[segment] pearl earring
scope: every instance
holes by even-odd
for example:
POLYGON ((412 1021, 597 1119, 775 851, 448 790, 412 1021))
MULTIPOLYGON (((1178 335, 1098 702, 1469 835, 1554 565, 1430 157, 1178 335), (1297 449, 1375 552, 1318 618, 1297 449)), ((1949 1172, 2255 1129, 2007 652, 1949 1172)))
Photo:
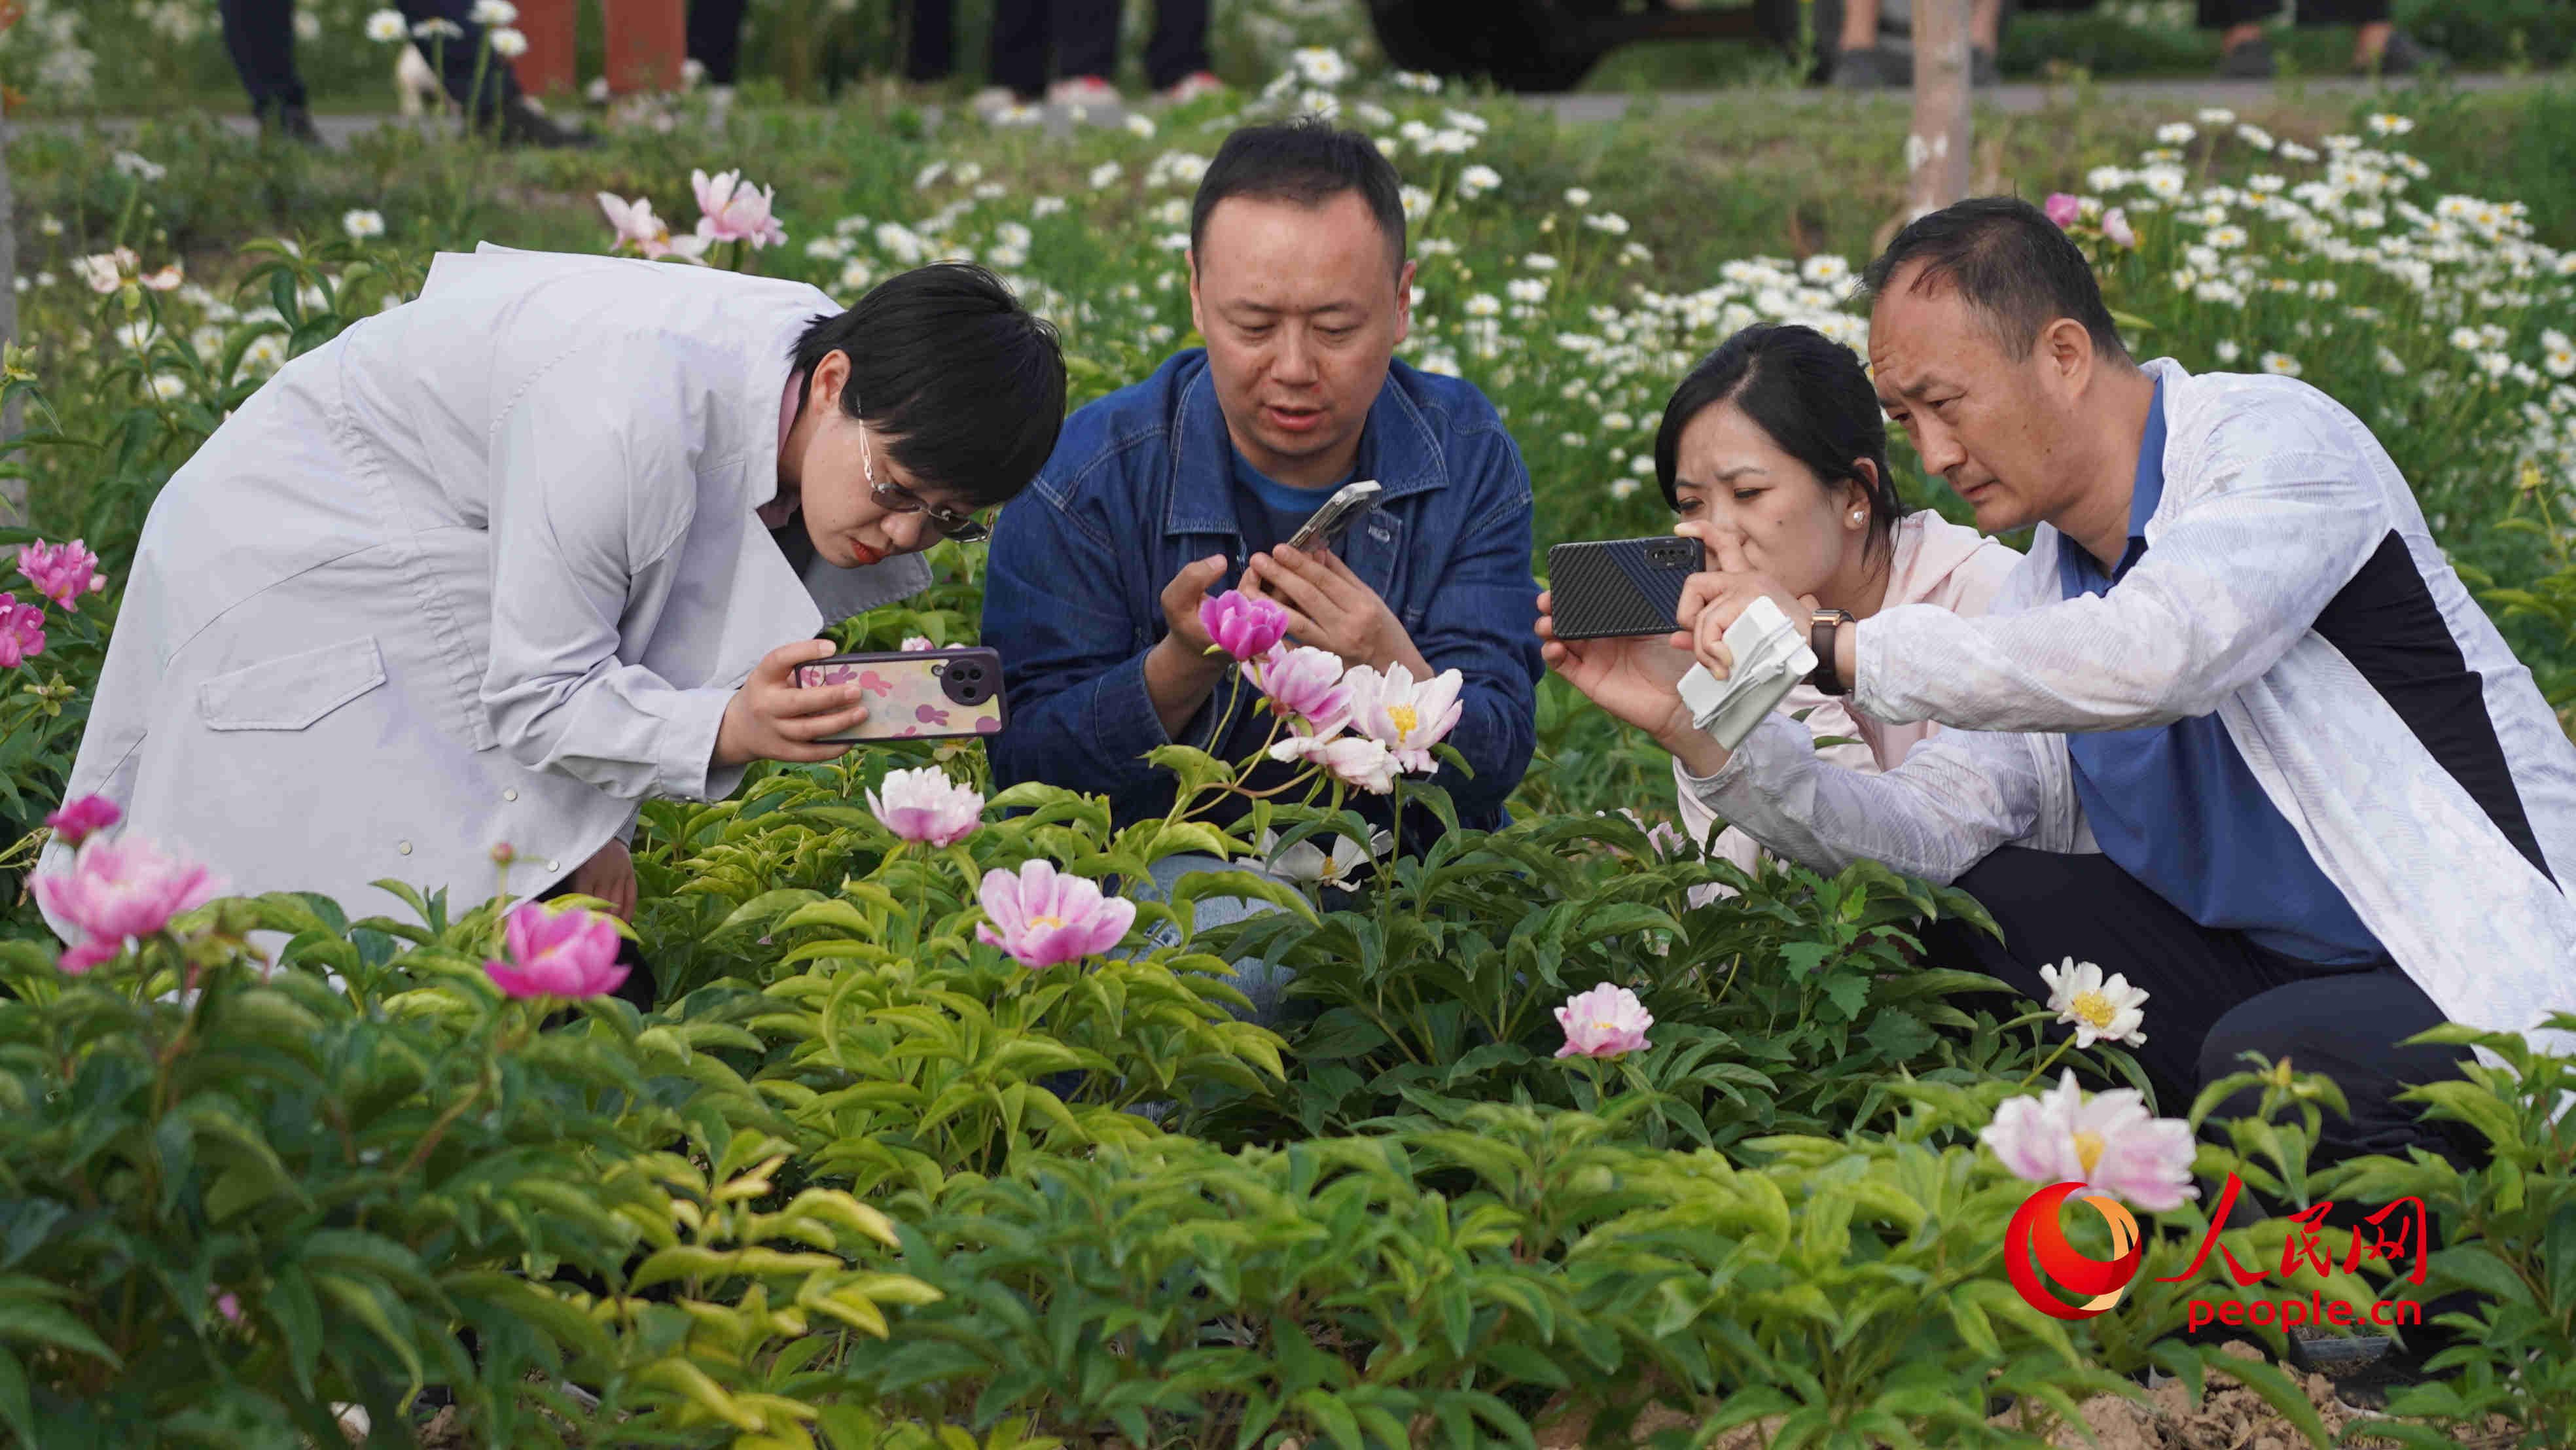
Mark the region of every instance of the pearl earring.
POLYGON ((1866 516, 1865 511, 1861 510, 1854 510, 1851 516, 1855 524, 1865 522, 1866 516))

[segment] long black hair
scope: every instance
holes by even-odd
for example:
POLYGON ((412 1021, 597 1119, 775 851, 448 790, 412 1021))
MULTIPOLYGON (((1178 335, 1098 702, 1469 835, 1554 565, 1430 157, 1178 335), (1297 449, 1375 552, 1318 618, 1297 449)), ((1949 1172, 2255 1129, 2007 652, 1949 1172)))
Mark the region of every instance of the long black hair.
POLYGON ((1806 326, 1752 325, 1733 334, 1699 362, 1678 384, 1665 407, 1655 444, 1656 477, 1666 503, 1678 511, 1677 454, 1682 432, 1705 409, 1731 402, 1826 486, 1847 479, 1861 486, 1869 508, 1868 549, 1890 549, 1896 523, 1907 511, 1894 489, 1887 462, 1885 420, 1875 390, 1851 349, 1806 326), (1874 479, 1855 466, 1863 458, 1874 467, 1874 479))

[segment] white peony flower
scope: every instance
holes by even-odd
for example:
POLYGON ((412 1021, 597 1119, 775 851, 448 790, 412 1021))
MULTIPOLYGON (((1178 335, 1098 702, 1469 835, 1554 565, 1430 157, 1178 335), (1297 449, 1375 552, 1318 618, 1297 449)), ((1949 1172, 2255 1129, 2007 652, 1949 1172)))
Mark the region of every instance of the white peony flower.
POLYGON ((2098 964, 2076 962, 2070 955, 2057 966, 2040 966, 2039 974, 2052 990, 2047 1005, 2061 1021, 2076 1028, 2076 1048, 2091 1048, 2097 1040, 2131 1046, 2144 1044, 2142 1008, 2150 994, 2127 984, 2124 974, 2113 974, 2106 980, 2098 964))

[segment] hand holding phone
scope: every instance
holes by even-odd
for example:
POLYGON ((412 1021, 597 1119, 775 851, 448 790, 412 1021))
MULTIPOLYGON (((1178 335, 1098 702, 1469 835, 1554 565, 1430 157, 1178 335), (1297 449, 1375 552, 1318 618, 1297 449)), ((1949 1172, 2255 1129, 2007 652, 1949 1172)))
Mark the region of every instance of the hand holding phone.
POLYGON ((1330 547, 1373 506, 1382 489, 1375 480, 1360 480, 1342 487, 1316 511, 1288 542, 1289 547, 1302 551, 1330 547))
POLYGON ((799 667, 831 654, 831 642, 806 638, 772 649, 753 668, 745 682, 726 703, 711 759, 713 766, 729 769, 761 758, 794 763, 820 763, 846 754, 846 746, 822 742, 832 734, 849 730, 863 719, 867 711, 859 691, 851 687, 821 690, 799 688, 795 676, 799 667))
POLYGON ((998 653, 987 646, 932 650, 834 655, 801 666, 795 671, 797 685, 808 690, 855 686, 869 713, 848 730, 819 738, 819 743, 845 743, 904 738, 936 739, 994 734, 1008 722, 998 653))

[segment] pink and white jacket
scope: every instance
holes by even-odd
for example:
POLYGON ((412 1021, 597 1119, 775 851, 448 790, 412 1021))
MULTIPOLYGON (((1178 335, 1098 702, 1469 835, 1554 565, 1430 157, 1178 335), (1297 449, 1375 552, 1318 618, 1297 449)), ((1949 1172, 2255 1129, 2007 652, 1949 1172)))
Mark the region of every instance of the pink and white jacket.
MULTIPOLYGON (((1882 608, 1924 603, 1964 615, 1982 615, 2005 579, 2024 557, 2007 545, 1925 510, 1906 515, 1894 530, 1890 573, 1882 608)), ((1840 738, 1848 743, 1818 746, 1815 757, 1821 762, 1872 774, 1895 768, 1915 745, 1940 730, 1931 720, 1893 725, 1850 708, 1850 699, 1829 697, 1802 681, 1774 712, 1793 718, 1807 710, 1804 724, 1814 740, 1840 738)), ((1680 823, 1691 841, 1702 842, 1717 819, 1675 761, 1680 823)), ((1753 873, 1760 848, 1744 831, 1729 825, 1717 838, 1714 853, 1753 873)), ((1728 891, 1712 885, 1693 892, 1694 905, 1728 891)))

